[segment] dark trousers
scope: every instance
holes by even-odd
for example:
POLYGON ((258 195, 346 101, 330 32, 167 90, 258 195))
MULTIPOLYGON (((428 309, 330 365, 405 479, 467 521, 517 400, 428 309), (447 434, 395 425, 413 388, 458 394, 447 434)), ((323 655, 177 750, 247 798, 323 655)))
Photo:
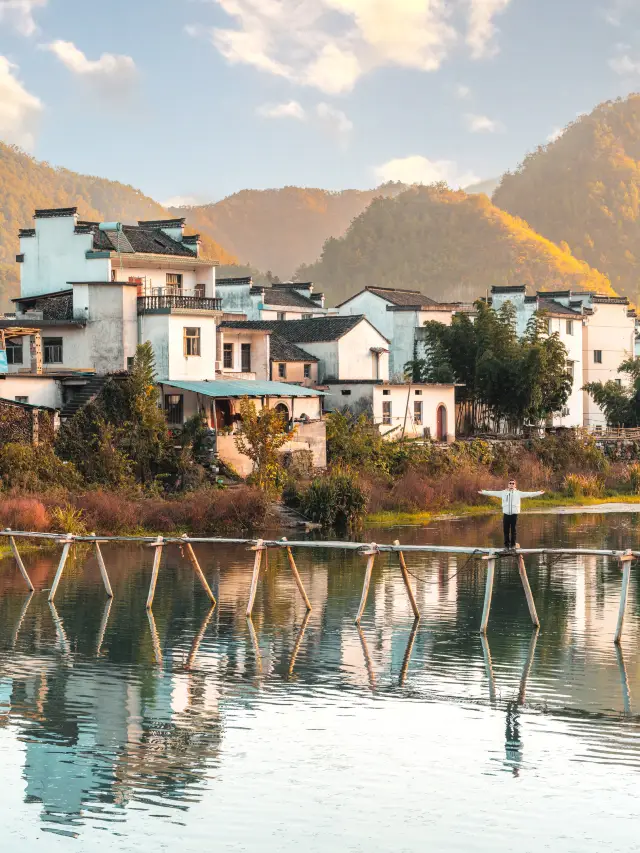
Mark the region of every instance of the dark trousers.
POLYGON ((513 548, 516 544, 516 530, 518 515, 516 514, 504 514, 503 517, 504 544, 506 548, 513 548))

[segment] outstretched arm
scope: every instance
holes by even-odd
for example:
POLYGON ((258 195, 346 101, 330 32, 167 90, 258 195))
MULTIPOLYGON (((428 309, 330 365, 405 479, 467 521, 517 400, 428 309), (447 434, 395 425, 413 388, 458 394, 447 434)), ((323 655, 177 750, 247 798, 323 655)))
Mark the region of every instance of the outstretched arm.
POLYGON ((501 498, 503 494, 503 491, 481 490, 477 493, 487 496, 489 496, 501 498))
POLYGON ((543 495, 545 493, 543 489, 542 491, 526 492, 520 492, 520 497, 523 498, 531 498, 543 495))

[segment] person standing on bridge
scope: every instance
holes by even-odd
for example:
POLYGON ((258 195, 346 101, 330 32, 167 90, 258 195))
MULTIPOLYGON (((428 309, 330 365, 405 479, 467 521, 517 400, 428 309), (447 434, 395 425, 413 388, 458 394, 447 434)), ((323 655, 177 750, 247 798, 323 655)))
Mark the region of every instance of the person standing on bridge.
POLYGON ((482 490, 478 493, 487 496, 501 498, 502 503, 503 515, 504 547, 508 550, 516 548, 516 534, 517 522, 521 507, 521 500, 535 497, 543 495, 545 491, 526 492, 517 490, 515 479, 510 479, 506 489, 497 491, 486 490, 482 490))

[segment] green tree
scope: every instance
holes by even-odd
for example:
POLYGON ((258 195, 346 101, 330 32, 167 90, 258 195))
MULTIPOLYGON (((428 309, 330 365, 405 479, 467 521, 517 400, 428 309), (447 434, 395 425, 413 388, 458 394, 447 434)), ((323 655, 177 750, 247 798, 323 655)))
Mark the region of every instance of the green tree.
POLYGON ((233 435, 237 450, 251 459, 254 464, 252 479, 258 488, 269 493, 275 493, 283 476, 283 470, 279 460, 278 452, 295 434, 295 430, 286 432, 287 421, 284 415, 274 409, 264 408, 258 413, 254 402, 245 397, 240 400, 239 411, 241 418, 241 428, 233 435))
POLYGON ((620 366, 617 372, 627 374, 632 382, 628 386, 624 386, 612 380, 605 382, 594 382, 586 384, 584 388, 604 412, 609 426, 624 427, 630 428, 640 426, 640 359, 633 357, 625 360, 620 366))

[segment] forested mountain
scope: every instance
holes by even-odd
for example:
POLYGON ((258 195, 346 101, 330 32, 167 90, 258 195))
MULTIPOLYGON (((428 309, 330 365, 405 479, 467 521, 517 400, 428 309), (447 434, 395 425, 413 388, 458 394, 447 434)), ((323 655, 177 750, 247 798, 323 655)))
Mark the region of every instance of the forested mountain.
POLYGON ((589 115, 580 117, 555 141, 532 152, 514 173, 507 173, 493 196, 496 205, 524 219, 540 233, 559 244, 566 242, 575 255, 607 274, 616 290, 636 301, 640 294, 640 95, 634 94, 625 99, 601 104, 589 115))
POLYGON ((350 190, 335 192, 318 189, 292 187, 264 190, 243 190, 216 203, 200 206, 171 208, 172 215, 186 217, 189 224, 198 231, 214 234, 218 240, 244 264, 268 271, 286 281, 300 264, 318 259, 326 238, 342 236, 352 221, 378 196, 393 196, 407 188, 399 183, 389 183, 368 191, 350 190))
MULTIPOLYGON (((54 168, 36 160, 14 147, 0 143, 0 301, 7 309, 9 298, 17 295, 19 274, 14 255, 19 251, 18 228, 32 226, 32 217, 35 208, 66 207, 77 206, 83 219, 134 222, 138 219, 151 219, 166 218, 170 215, 166 209, 131 186, 95 177, 81 175, 65 169, 54 168)), ((208 236, 203 235, 203 254, 226 263, 231 263, 236 259, 208 236)))
POLYGON ((368 284, 417 289, 440 301, 472 301, 495 285, 526 284, 532 289, 578 288, 612 292, 608 278, 536 233, 524 222, 496 208, 485 195, 468 195, 462 191, 452 191, 442 184, 428 187, 414 187, 393 198, 377 198, 353 223, 343 238, 327 240, 320 261, 299 269, 299 278, 313 281, 326 292, 331 304, 339 302, 368 284))

